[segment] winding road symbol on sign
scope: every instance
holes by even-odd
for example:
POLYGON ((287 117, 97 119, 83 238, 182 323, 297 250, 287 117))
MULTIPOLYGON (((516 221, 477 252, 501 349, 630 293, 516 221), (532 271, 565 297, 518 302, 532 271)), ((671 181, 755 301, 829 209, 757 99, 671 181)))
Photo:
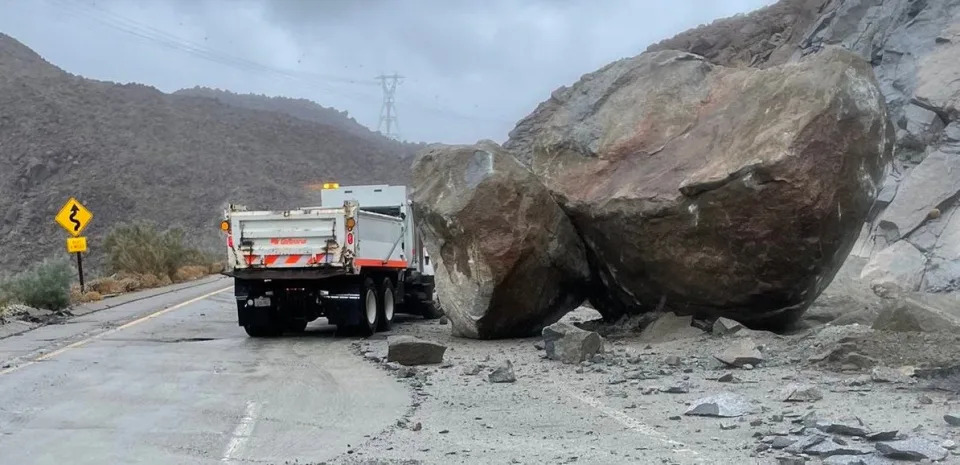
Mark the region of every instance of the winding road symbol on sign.
POLYGON ((73 223, 74 227, 73 228, 73 232, 78 232, 81 227, 81 222, 75 218, 80 211, 78 206, 75 204, 71 206, 71 208, 69 217, 69 221, 73 223))
POLYGON ((61 225, 67 232, 74 236, 79 236, 92 219, 93 214, 74 198, 70 198, 60 210, 55 219, 57 223, 61 225))

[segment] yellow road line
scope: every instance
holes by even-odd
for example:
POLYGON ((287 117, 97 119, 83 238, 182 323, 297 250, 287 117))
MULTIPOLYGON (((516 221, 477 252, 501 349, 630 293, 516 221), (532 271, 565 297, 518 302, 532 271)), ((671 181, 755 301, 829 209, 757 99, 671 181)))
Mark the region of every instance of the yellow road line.
POLYGON ((231 289, 234 286, 229 286, 222 289, 217 290, 147 315, 114 328, 75 342, 54 351, 42 355, 28 362, 0 370, 0 375, 7 374, 38 362, 50 359, 67 351, 87 344, 88 343, 119 331, 133 326, 173 311, 231 289))

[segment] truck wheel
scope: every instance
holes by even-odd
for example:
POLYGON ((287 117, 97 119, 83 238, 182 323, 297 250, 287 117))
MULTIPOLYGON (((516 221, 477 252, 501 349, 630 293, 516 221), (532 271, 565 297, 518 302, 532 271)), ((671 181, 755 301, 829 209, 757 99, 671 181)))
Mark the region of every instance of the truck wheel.
POLYGON ((382 299, 380 295, 373 279, 369 277, 364 279, 361 291, 360 307, 361 315, 359 328, 361 335, 369 336, 375 333, 379 325, 381 303, 382 299))
POLYGON ((426 319, 430 320, 437 319, 441 318, 444 314, 444 312, 436 301, 425 301, 420 303, 419 307, 420 309, 420 314, 426 319))
POLYGON ((431 320, 441 318, 444 314, 438 298, 436 292, 432 291, 430 300, 423 300, 419 301, 417 306, 418 312, 421 315, 426 319, 431 320))
POLYGON ((379 289, 381 298, 379 331, 390 331, 395 312, 395 297, 396 295, 392 280, 389 278, 384 278, 379 289))
POLYGON ((256 338, 275 337, 282 335, 282 331, 272 325, 246 325, 244 328, 248 336, 256 338))
POLYGON ((275 312, 271 311, 266 319, 258 319, 248 323, 243 326, 248 336, 257 338, 276 337, 282 336, 285 328, 283 323, 275 312))
POLYGON ((287 321, 285 325, 287 331, 294 333, 301 333, 305 331, 308 322, 304 320, 293 319, 287 321))

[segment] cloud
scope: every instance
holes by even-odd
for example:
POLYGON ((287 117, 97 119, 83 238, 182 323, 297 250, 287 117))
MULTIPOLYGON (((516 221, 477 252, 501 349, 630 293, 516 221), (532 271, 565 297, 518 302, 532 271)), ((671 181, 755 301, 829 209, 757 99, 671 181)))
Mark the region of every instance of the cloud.
POLYGON ((99 79, 143 82, 167 91, 202 85, 237 91, 310 98, 325 105, 347 110, 363 124, 376 128, 380 106, 380 91, 371 78, 381 73, 398 72, 407 77, 396 93, 401 135, 410 140, 470 142, 484 137, 502 141, 515 122, 535 108, 556 87, 567 84, 613 60, 638 54, 649 44, 696 25, 769 4, 769 0, 716 1, 712 0, 490 0, 478 1, 412 0, 403 1, 373 0, 140 0, 9 0, 0 27, 68 71, 99 79), (175 44, 184 42, 215 53, 206 55, 164 42, 164 38, 175 44), (287 74, 266 71, 256 65, 289 70, 287 74))

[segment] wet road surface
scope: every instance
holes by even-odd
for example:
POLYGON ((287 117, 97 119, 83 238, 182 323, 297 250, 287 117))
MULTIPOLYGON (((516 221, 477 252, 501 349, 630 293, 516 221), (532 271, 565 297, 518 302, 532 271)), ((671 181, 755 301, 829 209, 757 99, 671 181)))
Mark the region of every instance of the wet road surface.
POLYGON ((339 456, 390 426, 408 410, 411 399, 408 389, 381 370, 359 361, 350 351, 350 339, 335 338, 332 327, 314 322, 305 335, 271 339, 251 339, 236 324, 236 315, 230 280, 216 279, 195 286, 133 301, 19 335, 0 339, 0 464, 179 464, 319 462, 339 456))

